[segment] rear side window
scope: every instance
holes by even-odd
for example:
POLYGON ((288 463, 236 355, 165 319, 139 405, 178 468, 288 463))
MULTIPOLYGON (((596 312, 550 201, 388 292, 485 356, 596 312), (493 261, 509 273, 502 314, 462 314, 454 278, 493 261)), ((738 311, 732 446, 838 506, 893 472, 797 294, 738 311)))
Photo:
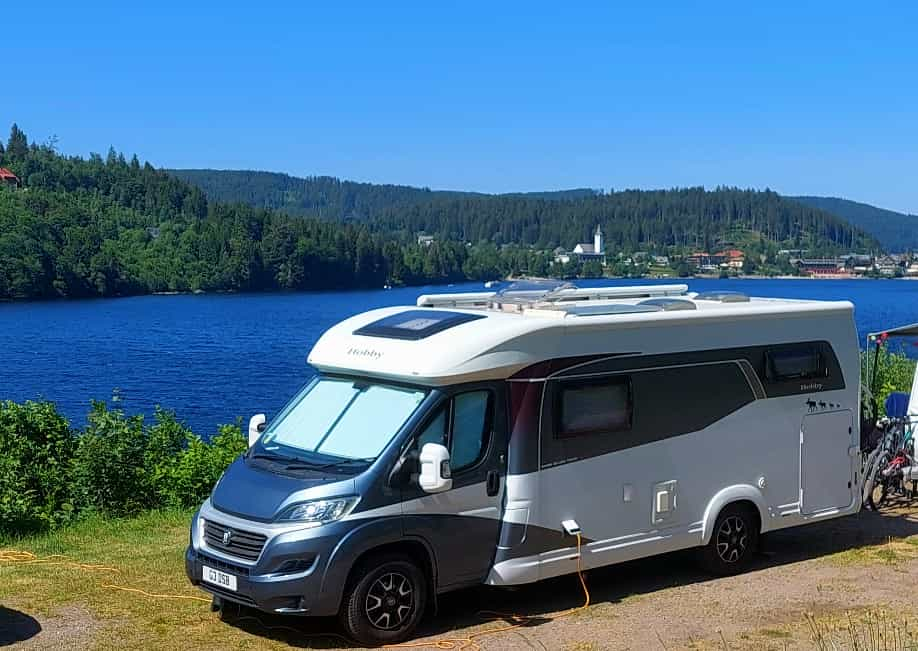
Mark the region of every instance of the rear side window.
POLYGON ((593 434, 621 432, 631 429, 633 412, 632 385, 630 377, 620 376, 596 381, 571 383, 562 386, 559 392, 556 407, 557 420, 556 437, 563 438, 593 434))
POLYGON ((766 377, 771 382, 777 382, 812 379, 826 377, 827 369, 824 357, 818 347, 814 344, 799 344, 770 349, 766 353, 766 377))

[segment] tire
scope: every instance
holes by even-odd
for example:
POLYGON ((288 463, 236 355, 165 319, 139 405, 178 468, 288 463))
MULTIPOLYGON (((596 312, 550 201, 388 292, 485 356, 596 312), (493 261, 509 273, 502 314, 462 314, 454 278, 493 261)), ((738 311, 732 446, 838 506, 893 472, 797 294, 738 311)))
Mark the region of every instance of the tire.
POLYGON ((704 569, 717 576, 727 576, 737 574, 747 570, 752 561, 758 547, 760 533, 758 515, 749 507, 741 505, 728 505, 717 517, 709 543, 701 549, 700 562, 704 569))
POLYGON ((364 562, 352 573, 341 614, 342 626, 353 639, 366 646, 377 646, 402 642, 410 637, 421 620, 427 604, 428 582, 424 572, 415 561, 407 556, 387 554, 373 557, 364 562))
POLYGON ((874 464, 872 471, 872 475, 869 479, 865 487, 864 500, 866 505, 870 510, 877 511, 883 506, 887 499, 889 490, 889 479, 882 476, 881 471, 887 468, 892 460, 892 456, 888 453, 884 453, 879 455, 874 464))

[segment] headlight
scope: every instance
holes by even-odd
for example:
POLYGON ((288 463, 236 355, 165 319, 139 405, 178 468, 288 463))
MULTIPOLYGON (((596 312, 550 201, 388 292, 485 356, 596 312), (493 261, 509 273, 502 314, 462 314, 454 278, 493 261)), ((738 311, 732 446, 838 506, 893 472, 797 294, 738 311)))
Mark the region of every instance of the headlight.
POLYGON ((319 525, 339 520, 349 514, 359 501, 359 497, 354 496, 350 497, 311 501, 295 504, 286 509, 278 519, 284 521, 294 521, 319 525))

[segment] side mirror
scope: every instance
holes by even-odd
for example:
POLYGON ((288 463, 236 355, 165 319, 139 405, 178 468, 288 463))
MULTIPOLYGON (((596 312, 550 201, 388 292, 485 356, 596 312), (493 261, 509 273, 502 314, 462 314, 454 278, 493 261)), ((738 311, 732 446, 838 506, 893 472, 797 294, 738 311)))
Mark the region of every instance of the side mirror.
POLYGON ((450 458, 449 451, 445 446, 435 443, 425 443, 419 455, 420 469, 418 480, 421 489, 428 493, 436 493, 448 490, 452 487, 451 473, 449 464, 450 458))
POLYGON ((248 431, 248 445, 251 447, 257 440, 266 427, 266 415, 262 413, 252 416, 249 422, 248 431))

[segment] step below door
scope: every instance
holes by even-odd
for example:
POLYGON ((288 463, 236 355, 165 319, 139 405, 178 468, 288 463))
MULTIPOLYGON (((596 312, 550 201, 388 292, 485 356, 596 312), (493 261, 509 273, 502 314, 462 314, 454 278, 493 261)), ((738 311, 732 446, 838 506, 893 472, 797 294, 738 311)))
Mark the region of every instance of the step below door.
POLYGON ((847 410, 810 414, 804 417, 801 432, 801 510, 805 515, 825 510, 848 507, 852 501, 853 460, 850 454, 852 443, 852 412, 847 410))

